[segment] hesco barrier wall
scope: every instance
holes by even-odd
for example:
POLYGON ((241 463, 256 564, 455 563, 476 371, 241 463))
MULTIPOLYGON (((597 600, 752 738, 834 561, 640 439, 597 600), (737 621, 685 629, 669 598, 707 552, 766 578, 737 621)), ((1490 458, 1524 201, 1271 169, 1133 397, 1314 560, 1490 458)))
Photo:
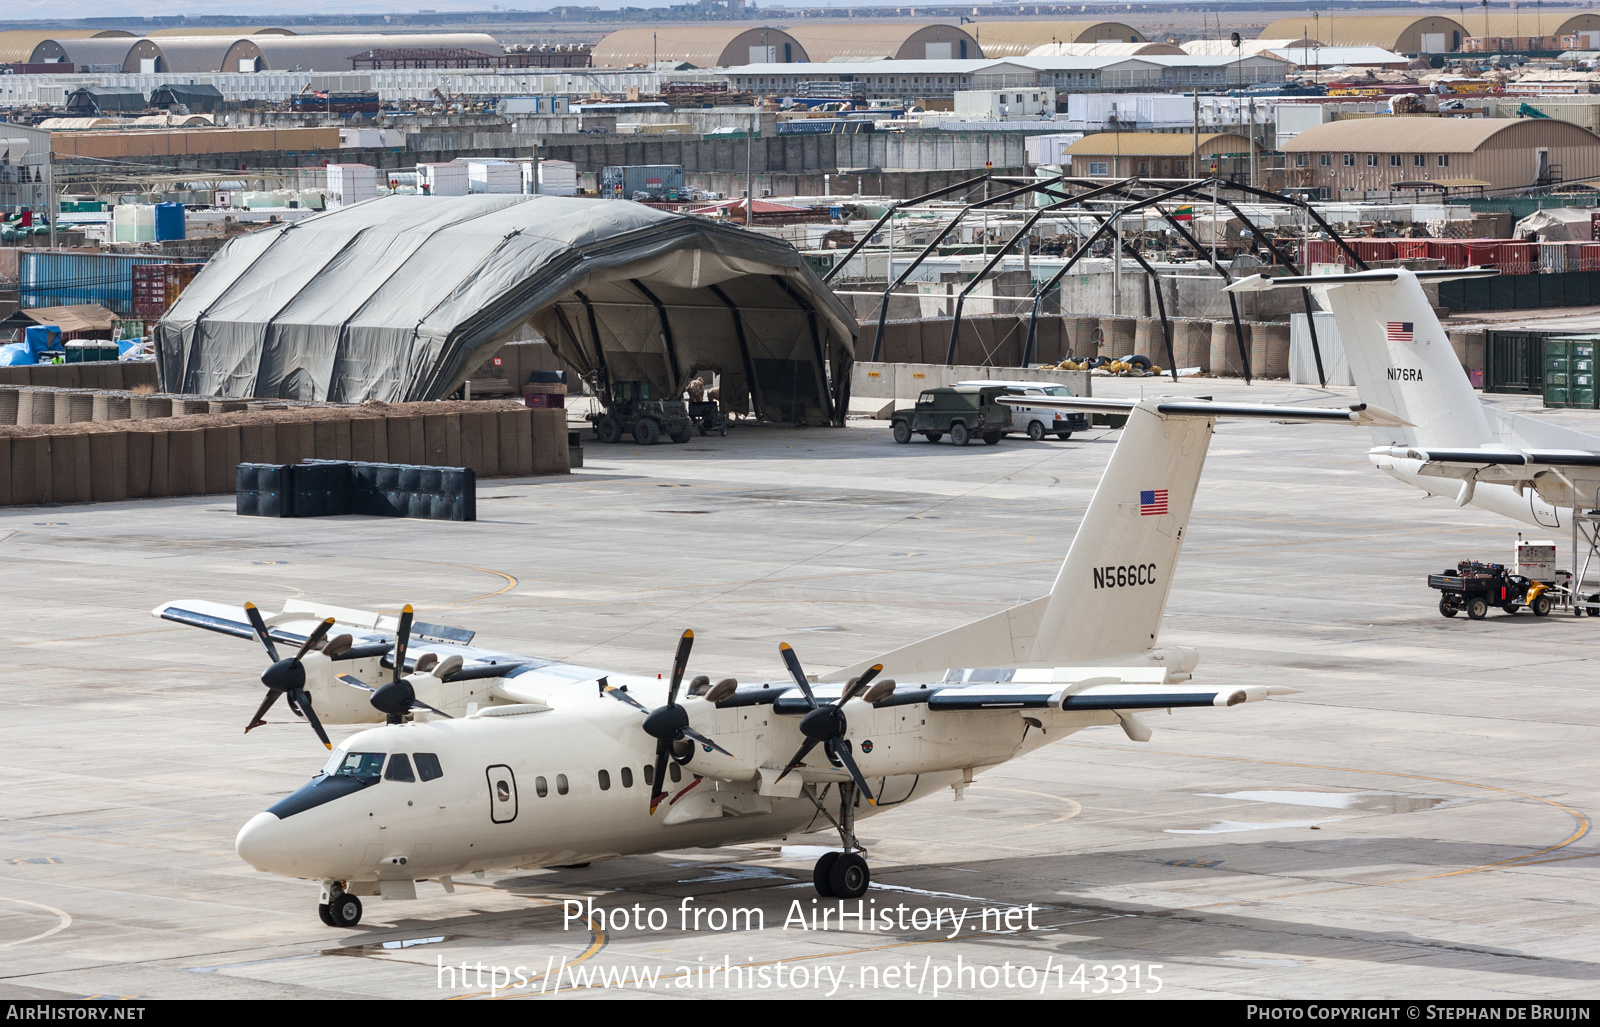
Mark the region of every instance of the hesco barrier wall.
MULTIPOLYGON (((10 424, 0 427, 0 506, 125 500, 234 492, 239 463, 293 464, 308 458, 471 468, 480 477, 568 473, 566 410, 529 408, 510 402, 459 402, 295 407, 110 420, 79 420, 46 424, 10 424)), ((0 386, 0 422, 27 397, 30 402, 44 390, 0 386)), ((65 394, 69 413, 78 397, 122 399, 116 394, 54 393, 52 401, 65 394)), ((172 402, 172 397, 128 395, 130 410, 138 400, 172 402)))

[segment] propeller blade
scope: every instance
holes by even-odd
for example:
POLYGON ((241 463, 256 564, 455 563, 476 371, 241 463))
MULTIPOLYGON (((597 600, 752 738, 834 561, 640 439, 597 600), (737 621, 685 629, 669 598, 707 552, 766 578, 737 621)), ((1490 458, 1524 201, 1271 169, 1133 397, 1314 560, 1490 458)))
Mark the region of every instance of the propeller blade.
POLYGON ((804 759, 818 743, 816 740, 807 739, 779 775, 776 780, 780 780, 790 772, 801 764, 804 759))
POLYGON ((422 708, 447 719, 454 719, 449 715, 419 700, 413 698, 412 706, 422 708))
POLYGON ((692 630, 685 630, 680 639, 675 656, 672 671, 667 702, 668 706, 676 705, 676 699, 687 665, 694 638, 692 630))
POLYGON ((868 669, 864 674, 848 683, 836 704, 842 706, 853 697, 864 691, 883 669, 883 665, 879 664, 868 669))
POLYGON ((296 654, 295 659, 300 660, 321 641, 335 622, 335 618, 329 617, 320 623, 309 636, 296 654))
POLYGON ((338 680, 348 685, 373 693, 377 690, 370 686, 350 675, 339 675, 338 680))
POLYGON ((397 682, 401 679, 404 673, 405 654, 408 644, 415 610, 408 604, 403 607, 397 628, 396 641, 394 652, 394 663, 393 680, 397 682))
POLYGON ((848 742, 842 739, 829 739, 825 744, 830 755, 843 764, 863 796, 867 799, 870 805, 876 805, 875 800, 851 754, 851 747, 848 742))
POLYGON ((291 697, 297 701, 299 707, 315 732, 327 749, 332 750, 332 745, 313 708, 310 695, 302 689, 291 697))
POLYGON ((668 794, 665 788, 665 779, 667 764, 669 742, 665 739, 659 739, 657 743, 656 759, 652 780, 650 804, 650 815, 653 816, 660 803, 667 798, 668 794))
POLYGON ((607 683, 604 687, 605 694, 621 701, 648 715, 650 711, 625 691, 607 683))
POLYGON ((796 684, 800 689, 812 708, 816 708, 818 704, 807 680, 797 656, 788 643, 780 643, 780 653, 787 668, 796 684))
POLYGON ((680 733, 684 736, 725 755, 734 758, 732 754, 709 738, 689 727, 683 727, 680 733))
POLYGON ((265 698, 252 719, 245 729, 246 735, 256 727, 261 726, 265 723, 264 716, 273 705, 281 693, 275 690, 268 689, 265 698))
POLYGON ((263 618, 257 607, 252 602, 246 602, 245 607, 246 614, 259 640, 273 663, 279 662, 280 658, 263 618))

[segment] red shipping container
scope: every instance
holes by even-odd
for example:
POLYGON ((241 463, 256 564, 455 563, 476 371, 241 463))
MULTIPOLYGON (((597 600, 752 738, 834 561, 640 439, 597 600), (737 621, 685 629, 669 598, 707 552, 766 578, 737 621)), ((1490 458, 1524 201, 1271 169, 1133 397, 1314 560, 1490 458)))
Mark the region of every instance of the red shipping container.
POLYGON ((1593 271, 1600 270, 1600 243, 1578 243, 1579 256, 1578 271, 1593 271))
POLYGON ((1302 244, 1301 255, 1302 267, 1309 272, 1310 265, 1317 263, 1340 263, 1348 265, 1352 262, 1334 240, 1307 240, 1302 244))
POLYGON ((1412 259, 1421 259, 1429 257, 1429 240, 1423 239, 1404 239, 1395 241, 1396 258, 1401 260, 1412 259))
POLYGON ((1531 274, 1538 273, 1540 257, 1538 243, 1505 242, 1500 244, 1499 266, 1502 274, 1531 274))
POLYGON ((1427 257, 1441 259, 1444 268, 1451 269, 1459 269, 1466 266, 1467 253, 1465 244, 1461 241, 1451 240, 1431 240, 1427 241, 1427 257))
POLYGON ((1351 239, 1347 241, 1351 247, 1362 260, 1369 264, 1382 261, 1394 260, 1394 245, 1391 240, 1381 239, 1351 239))
POLYGON ((1470 240, 1465 242, 1466 258, 1466 266, 1476 266, 1497 265, 1501 257, 1500 242, 1491 240, 1470 240))

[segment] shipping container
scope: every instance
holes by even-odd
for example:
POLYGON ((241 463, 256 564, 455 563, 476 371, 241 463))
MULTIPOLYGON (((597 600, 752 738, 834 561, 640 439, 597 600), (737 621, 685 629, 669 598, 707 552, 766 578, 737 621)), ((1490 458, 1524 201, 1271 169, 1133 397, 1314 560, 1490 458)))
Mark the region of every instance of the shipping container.
POLYGON ((541 159, 533 169, 537 175, 537 181, 530 184, 529 192, 535 192, 541 195, 572 196, 577 195, 577 177, 576 166, 573 162, 551 159, 541 159))
POLYGON ((1465 240, 1466 266, 1497 266, 1501 256, 1501 242, 1496 240, 1465 240))
POLYGON ((1499 246, 1499 268, 1502 274, 1520 275, 1537 273, 1540 265, 1539 244, 1523 242, 1501 242, 1499 246))
POLYGON ((1484 391, 1489 393, 1542 394, 1544 389, 1543 333, 1523 331, 1487 331, 1485 335, 1485 364, 1484 391))
POLYGON ((674 198, 685 190, 682 165, 639 165, 635 166, 606 166, 601 171, 601 196, 609 198, 631 199, 637 194, 644 193, 653 198, 674 198))
POLYGON ((1585 272, 1600 270, 1600 243, 1577 243, 1578 253, 1578 265, 1577 270, 1585 272))
POLYGON ((468 168, 465 164, 445 163, 418 163, 416 167, 419 190, 427 195, 449 196, 468 195, 470 186, 468 168))
POLYGON ((1543 339, 1544 365, 1544 407, 1596 408, 1594 383, 1596 336, 1555 336, 1543 339))
POLYGON ((154 205, 154 238, 158 241, 181 240, 186 239, 186 227, 185 208, 183 204, 174 202, 165 202, 154 205))
POLYGON ((1411 259, 1424 259, 1429 257, 1429 240, 1423 239, 1402 239, 1395 241, 1395 247, 1396 259, 1406 260, 1411 259))
POLYGON ((508 161, 463 160, 468 172, 469 192, 485 194, 520 194, 523 190, 523 168, 519 163, 508 161))
POLYGON ((326 193, 329 204, 336 206, 347 206, 375 198, 377 194, 378 168, 363 164, 339 164, 331 163, 326 166, 326 193))
POLYGON ((1334 240, 1319 240, 1313 239, 1302 243, 1301 254, 1302 266, 1308 269, 1312 264, 1323 264, 1340 263, 1348 265, 1352 263, 1349 257, 1334 240))
POLYGON ((1460 269, 1466 266, 1467 256, 1467 247, 1463 241, 1455 240, 1431 240, 1427 240, 1427 257, 1442 260, 1442 267, 1449 269, 1460 269))
POLYGON ((66 253, 51 251, 21 251, 18 268, 20 305, 26 308, 97 303, 120 315, 133 313, 132 269, 139 265, 176 263, 180 258, 159 256, 104 253, 66 253))
POLYGON ((140 317, 151 320, 159 319, 176 301, 182 290, 194 277, 202 265, 193 263, 166 263, 135 266, 132 270, 132 311, 140 317))
POLYGON ((1370 265, 1377 262, 1393 260, 1395 256, 1394 241, 1383 239, 1361 239, 1346 239, 1346 241, 1361 259, 1370 265))

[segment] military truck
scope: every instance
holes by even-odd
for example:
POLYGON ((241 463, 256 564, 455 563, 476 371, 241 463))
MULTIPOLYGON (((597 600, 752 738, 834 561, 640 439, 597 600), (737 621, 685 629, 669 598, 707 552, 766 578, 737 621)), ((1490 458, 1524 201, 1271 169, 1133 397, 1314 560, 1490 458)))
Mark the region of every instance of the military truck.
POLYGON ((1014 426, 1009 407, 996 402, 997 397, 1009 394, 1011 390, 1003 386, 952 386, 927 389, 921 393, 914 407, 898 409, 892 415, 892 434, 897 443, 908 443, 913 434, 921 434, 931 442, 939 442, 947 433, 955 445, 965 446, 976 436, 989 445, 996 445, 1014 426))
POLYGON ((639 444, 652 445, 665 433, 674 443, 687 443, 694 433, 694 423, 690 418, 687 405, 682 399, 660 400, 651 398, 650 383, 646 380, 623 380, 612 383, 604 412, 588 414, 588 419, 593 423, 597 439, 607 443, 619 442, 625 432, 631 432, 639 444))

